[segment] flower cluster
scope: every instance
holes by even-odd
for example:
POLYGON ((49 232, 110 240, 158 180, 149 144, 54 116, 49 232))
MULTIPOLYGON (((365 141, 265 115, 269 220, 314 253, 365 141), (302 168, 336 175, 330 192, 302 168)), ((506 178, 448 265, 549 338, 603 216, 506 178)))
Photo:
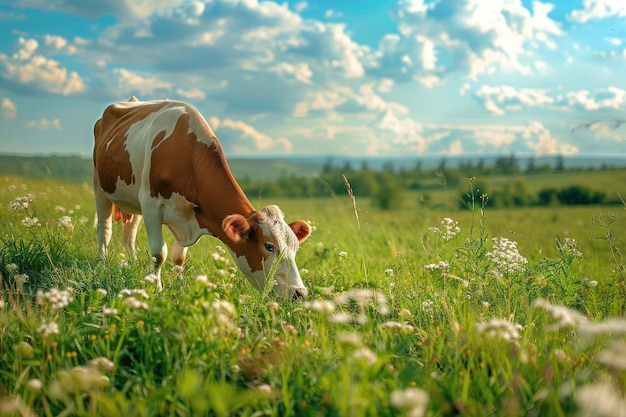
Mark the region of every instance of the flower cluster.
POLYGON ((548 327, 548 330, 557 330, 571 328, 575 328, 581 325, 585 325, 588 321, 585 316, 575 310, 562 306, 552 304, 543 299, 538 299, 533 302, 533 307, 543 309, 550 314, 555 321, 552 325, 548 327))
POLYGON ((434 233, 446 242, 454 238, 459 234, 461 230, 459 226, 458 227, 458 222, 450 218, 444 218, 441 222, 439 226, 430 227, 428 230, 434 233))
POLYGON ((571 257, 575 257, 582 258, 583 256, 582 252, 579 250, 577 241, 572 238, 564 238, 560 241, 557 240, 557 244, 559 249, 564 256, 571 257))
POLYGON ((305 301, 303 304, 303 308, 320 313, 331 313, 335 310, 335 305, 331 301, 323 300, 316 300, 312 301, 305 301))
POLYGON ((36 295, 38 304, 43 305, 49 304, 52 310, 58 310, 62 309, 68 305, 73 301, 73 297, 70 291, 66 290, 60 290, 56 288, 53 288, 46 292, 40 289, 38 290, 36 295))
POLYGON ((506 341, 511 341, 511 342, 519 340, 522 327, 521 325, 502 319, 495 318, 485 322, 477 323, 476 327, 478 334, 484 335, 490 338, 499 338, 506 341))
POLYGON ((499 278, 505 275, 509 275, 524 271, 525 269, 524 265, 528 263, 528 260, 520 254, 517 248, 517 243, 501 236, 500 238, 493 238, 493 249, 491 252, 487 252, 486 255, 495 265, 495 269, 491 271, 493 275, 499 278))
POLYGON ((72 228, 73 226, 72 219, 68 216, 63 216, 59 218, 58 223, 57 223, 59 227, 66 228, 72 228))
POLYGON ((123 301, 123 305, 129 307, 133 309, 139 309, 148 310, 149 306, 147 303, 140 300, 135 297, 136 295, 145 299, 148 299, 149 297, 145 290, 141 289, 124 289, 118 293, 118 298, 128 297, 123 301))
POLYGON ((34 217, 28 216, 21 220, 22 225, 27 228, 31 228, 41 226, 41 222, 40 224, 38 217, 34 217))
POLYGON ((11 212, 23 212, 28 209, 29 205, 32 201, 30 194, 29 194, 16 198, 7 204, 8 210, 11 212))
POLYGON ((59 329, 58 325, 54 322, 47 323, 43 322, 37 329, 37 333, 40 333, 44 339, 53 334, 57 334, 59 333, 59 329))
POLYGON ((417 388, 408 388, 404 390, 394 390, 390 396, 390 404, 396 409, 401 411, 406 417, 421 417, 425 415, 429 401, 429 396, 427 392, 417 388))
POLYGON ((443 275, 445 275, 449 273, 450 266, 448 262, 442 260, 437 263, 433 263, 425 265, 424 268, 432 272, 438 271, 439 272, 443 275))

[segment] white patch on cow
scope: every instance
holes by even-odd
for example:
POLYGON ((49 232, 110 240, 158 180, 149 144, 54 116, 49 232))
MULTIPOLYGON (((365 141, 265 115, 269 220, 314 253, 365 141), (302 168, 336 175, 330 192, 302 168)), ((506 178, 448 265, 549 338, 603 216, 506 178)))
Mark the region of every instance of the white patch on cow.
POLYGON ((196 205, 190 202, 181 194, 174 192, 169 199, 165 199, 161 195, 153 198, 149 204, 159 205, 163 207, 162 214, 162 223, 169 227, 178 243, 182 246, 187 247, 196 243, 200 237, 209 233, 208 229, 200 227, 195 215, 194 209, 196 205))

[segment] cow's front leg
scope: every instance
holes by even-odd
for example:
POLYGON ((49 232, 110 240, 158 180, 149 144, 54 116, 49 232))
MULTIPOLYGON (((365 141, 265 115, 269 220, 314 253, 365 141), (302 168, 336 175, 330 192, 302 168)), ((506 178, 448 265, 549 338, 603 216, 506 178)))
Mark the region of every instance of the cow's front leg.
POLYGON ((154 263, 154 272, 157 278, 157 290, 162 292, 163 286, 162 287, 161 273, 162 267, 167 257, 167 247, 163 237, 161 217, 158 213, 158 209, 153 212, 144 210, 144 223, 149 243, 151 253, 154 263))
POLYGON ((107 250, 112 234, 112 203, 108 198, 103 191, 96 187, 95 190, 96 212, 97 220, 97 232, 99 255, 101 259, 106 259, 108 250, 107 250))

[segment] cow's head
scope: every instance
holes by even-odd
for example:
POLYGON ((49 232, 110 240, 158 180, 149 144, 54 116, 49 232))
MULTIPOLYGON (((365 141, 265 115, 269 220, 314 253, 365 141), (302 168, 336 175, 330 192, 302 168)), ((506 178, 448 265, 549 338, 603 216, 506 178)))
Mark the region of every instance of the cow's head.
POLYGON ((299 246, 312 232, 307 222, 299 220, 286 224, 282 211, 276 205, 270 205, 247 217, 239 214, 234 214, 226 217, 223 221, 222 226, 227 236, 235 244, 230 248, 237 264, 249 281, 259 290, 264 289, 266 277, 272 277, 276 280, 275 287, 278 296, 293 298, 307 297, 307 290, 302 281, 295 259, 299 246))

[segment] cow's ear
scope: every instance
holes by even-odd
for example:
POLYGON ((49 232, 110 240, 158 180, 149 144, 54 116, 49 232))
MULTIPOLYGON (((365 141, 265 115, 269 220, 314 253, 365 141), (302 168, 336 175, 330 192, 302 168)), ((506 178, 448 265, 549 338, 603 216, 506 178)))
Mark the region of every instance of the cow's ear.
POLYGON ((311 229, 309 224, 305 221, 301 220, 297 220, 289 224, 290 228, 292 229, 300 243, 307 239, 311 233, 311 229))
POLYGON ((229 238, 236 243, 245 242, 248 238, 250 231, 250 225, 247 219, 243 216, 239 214, 228 215, 222 222, 222 227, 228 238, 229 238))
POLYGON ((222 222, 222 227, 226 234, 233 242, 238 243, 246 242, 250 237, 254 231, 259 220, 259 213, 256 212, 247 218, 239 214, 228 215, 222 222))

